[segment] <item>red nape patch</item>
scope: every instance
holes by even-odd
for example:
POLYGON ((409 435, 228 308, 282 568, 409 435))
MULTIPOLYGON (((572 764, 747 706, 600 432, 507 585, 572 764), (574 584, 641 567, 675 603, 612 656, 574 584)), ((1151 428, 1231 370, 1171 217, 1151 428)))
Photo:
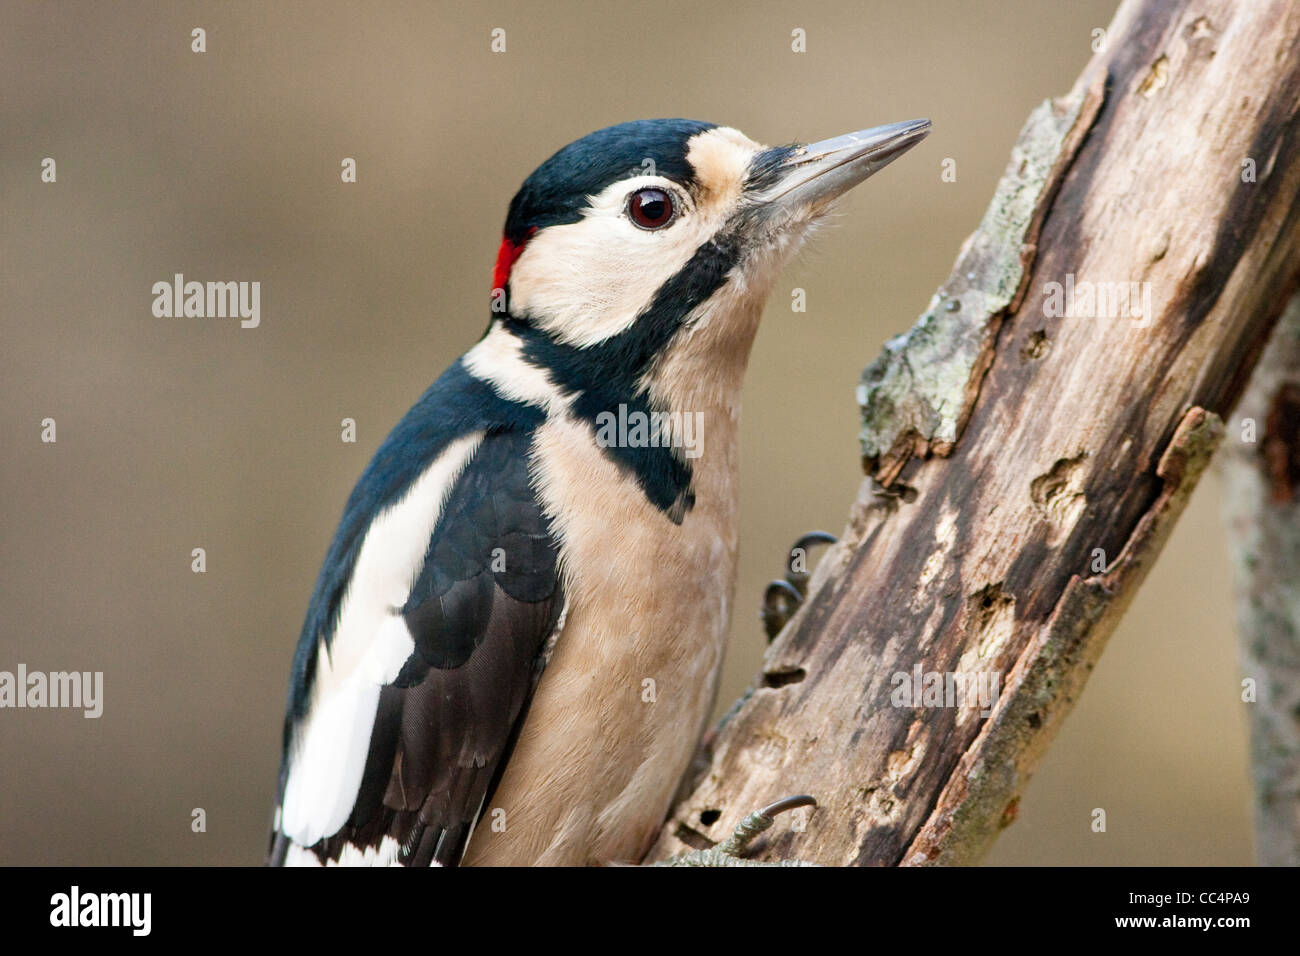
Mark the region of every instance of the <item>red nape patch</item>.
POLYGON ((516 243, 507 237, 503 237, 499 249, 493 276, 493 290, 504 289, 509 279, 512 268, 529 240, 536 231, 536 227, 532 227, 523 241, 516 243))

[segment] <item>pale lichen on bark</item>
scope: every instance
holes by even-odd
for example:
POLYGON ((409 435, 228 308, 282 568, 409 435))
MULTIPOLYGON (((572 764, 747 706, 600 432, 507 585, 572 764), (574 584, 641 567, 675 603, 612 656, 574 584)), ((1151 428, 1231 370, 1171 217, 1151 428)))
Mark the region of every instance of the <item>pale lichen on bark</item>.
POLYGON ((907 459, 931 451, 946 455, 963 429, 989 361, 1001 316, 1018 302, 1032 256, 1043 211, 1102 102, 1100 87, 1079 85, 1068 97, 1045 101, 1031 113, 1022 130, 994 196, 976 232, 966 239, 949 276, 911 330, 886 342, 883 354, 864 369, 857 392, 863 423, 860 437, 864 466, 885 484, 891 483, 907 459))

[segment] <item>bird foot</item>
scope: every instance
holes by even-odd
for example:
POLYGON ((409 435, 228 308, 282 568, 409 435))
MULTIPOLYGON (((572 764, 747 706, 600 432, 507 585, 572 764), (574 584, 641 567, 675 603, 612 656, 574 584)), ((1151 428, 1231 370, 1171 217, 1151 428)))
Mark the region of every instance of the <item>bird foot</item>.
POLYGON ((802 807, 816 807, 816 800, 807 794, 786 798, 748 815, 737 826, 729 838, 712 848, 685 853, 653 865, 662 866, 714 867, 753 866, 796 867, 817 866, 817 864, 796 860, 784 860, 767 862, 745 859, 744 855, 755 838, 772 826, 777 815, 791 809, 802 807))
POLYGON ((808 548, 814 545, 835 543, 838 539, 834 535, 821 531, 813 531, 801 536, 790 550, 786 563, 785 577, 771 582, 765 590, 760 615, 769 643, 776 636, 799 608, 807 594, 808 583, 811 575, 808 562, 808 548))

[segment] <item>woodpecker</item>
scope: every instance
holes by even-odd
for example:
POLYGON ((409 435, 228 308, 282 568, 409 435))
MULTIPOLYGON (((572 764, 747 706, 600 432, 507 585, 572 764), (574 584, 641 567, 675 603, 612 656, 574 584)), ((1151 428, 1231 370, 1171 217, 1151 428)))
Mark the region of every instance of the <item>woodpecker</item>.
POLYGON ((491 317, 485 334, 429 387, 383 442, 347 501, 315 585, 292 664, 269 863, 363 865, 592 865, 636 862, 653 842, 711 711, 730 618, 737 558, 738 430, 742 379, 765 299, 780 271, 839 196, 898 157, 929 132, 928 120, 891 124, 807 145, 761 146, 733 128, 679 119, 633 121, 599 130, 559 150, 527 178, 509 206, 494 274, 491 317))

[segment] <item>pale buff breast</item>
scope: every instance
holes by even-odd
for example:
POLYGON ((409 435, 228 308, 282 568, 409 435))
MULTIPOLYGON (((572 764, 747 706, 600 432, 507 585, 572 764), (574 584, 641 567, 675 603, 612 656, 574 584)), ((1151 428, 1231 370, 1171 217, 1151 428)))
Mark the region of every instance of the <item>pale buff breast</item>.
POLYGON ((662 820, 712 705, 727 630, 736 564, 734 446, 695 472, 696 504, 678 527, 648 501, 637 483, 596 446, 589 426, 568 421, 547 424, 538 433, 539 487, 562 535, 568 608, 562 630, 496 795, 485 810, 464 862, 468 865, 508 865, 525 861, 549 865, 581 865, 638 859, 662 820))
POLYGON ((618 467, 596 443, 590 425, 557 415, 539 429, 534 457, 536 486, 561 538, 568 605, 563 626, 496 794, 481 816, 464 861, 465 865, 586 865, 638 861, 655 836, 696 747, 714 699, 734 595, 737 549, 740 387, 762 307, 758 287, 727 284, 705 308, 710 317, 682 333, 647 379, 652 394, 677 411, 702 413, 701 456, 692 460, 695 504, 678 526, 649 501, 633 476, 618 467))

